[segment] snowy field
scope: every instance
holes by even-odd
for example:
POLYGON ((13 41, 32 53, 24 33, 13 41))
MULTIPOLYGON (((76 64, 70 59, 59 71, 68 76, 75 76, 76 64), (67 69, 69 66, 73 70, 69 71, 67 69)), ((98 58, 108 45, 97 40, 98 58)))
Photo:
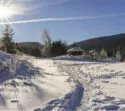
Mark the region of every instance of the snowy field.
POLYGON ((43 59, 27 57, 18 59, 14 59, 17 57, 0 52, 0 61, 1 59, 0 65, 5 69, 3 70, 0 69, 1 73, 0 74, 0 111, 125 111, 125 67, 124 69, 125 63, 101 62, 89 62, 76 59, 64 58, 43 59), (8 67, 6 67, 6 61, 9 61, 8 67))

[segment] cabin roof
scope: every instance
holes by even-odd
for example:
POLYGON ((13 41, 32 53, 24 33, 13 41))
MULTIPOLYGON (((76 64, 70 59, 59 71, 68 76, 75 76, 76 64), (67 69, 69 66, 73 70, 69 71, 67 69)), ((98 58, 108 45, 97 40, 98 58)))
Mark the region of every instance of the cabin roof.
POLYGON ((84 50, 79 47, 74 47, 72 48, 67 51, 68 52, 83 52, 84 50))

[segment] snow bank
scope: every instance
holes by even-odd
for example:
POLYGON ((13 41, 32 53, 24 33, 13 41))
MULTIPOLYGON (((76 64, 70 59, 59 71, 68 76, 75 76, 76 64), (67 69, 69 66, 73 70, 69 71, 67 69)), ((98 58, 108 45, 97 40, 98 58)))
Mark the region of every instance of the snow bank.
POLYGON ((71 111, 76 110, 76 108, 80 106, 82 97, 83 97, 84 91, 84 89, 81 84, 77 84, 77 85, 73 92, 71 92, 65 95, 65 97, 61 99, 58 99, 50 101, 42 110, 43 111, 71 111))
POLYGON ((25 58, 21 56, 18 57, 4 53, 2 53, 2 55, 1 59, 3 64, 4 60, 9 66, 8 65, 9 68, 1 73, 0 74, 0 110, 20 111, 39 111, 47 102, 52 100, 55 99, 63 97, 66 94, 70 92, 71 88, 69 84, 65 81, 69 78, 69 76, 58 70, 58 65, 57 65, 50 59, 41 59, 31 58, 29 57, 25 58), (3 72, 3 76, 1 75, 3 72))
POLYGON ((82 85, 80 84, 78 84, 75 89, 70 95, 66 95, 65 98, 66 99, 70 99, 68 100, 66 100, 66 101, 63 106, 65 110, 76 110, 76 108, 80 106, 82 97, 83 97, 84 91, 84 89, 82 85))
POLYGON ((0 77, 2 76, 6 77, 7 76, 14 76, 12 77, 16 76, 14 77, 18 76, 22 76, 23 77, 28 76, 30 77, 36 74, 39 74, 39 71, 27 60, 22 56, 19 56, 8 54, 4 52, 0 51, 0 67, 1 65, 0 70, 0 77))

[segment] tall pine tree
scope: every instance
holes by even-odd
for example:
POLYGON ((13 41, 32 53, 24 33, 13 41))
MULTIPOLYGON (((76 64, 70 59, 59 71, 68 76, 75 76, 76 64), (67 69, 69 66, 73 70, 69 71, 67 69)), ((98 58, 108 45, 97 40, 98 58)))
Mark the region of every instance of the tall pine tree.
POLYGON ((3 29, 3 33, 2 36, 1 41, 3 45, 2 46, 2 50, 8 53, 15 53, 16 52, 15 49, 15 45, 13 39, 13 37, 14 33, 12 27, 10 25, 6 25, 4 31, 3 29))

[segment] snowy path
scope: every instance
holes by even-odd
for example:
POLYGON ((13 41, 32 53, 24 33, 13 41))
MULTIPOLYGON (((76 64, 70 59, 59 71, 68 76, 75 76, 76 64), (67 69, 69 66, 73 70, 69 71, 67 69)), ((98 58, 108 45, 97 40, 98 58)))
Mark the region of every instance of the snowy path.
POLYGON ((124 67, 125 63, 97 63, 87 62, 69 61, 65 61, 57 60, 56 63, 57 64, 60 66, 60 71, 62 71, 68 74, 69 74, 70 78, 69 77, 68 82, 72 85, 73 83, 76 84, 79 82, 84 89, 83 94, 80 98, 77 98, 77 103, 80 102, 81 102, 80 104, 76 106, 77 111, 125 111, 125 95, 124 97, 125 91, 125 69, 124 67))
POLYGON ((32 64, 34 68, 32 71, 34 71, 33 76, 25 76, 28 74, 21 75, 15 78, 6 79, 4 78, 0 78, 0 111, 74 111, 72 110, 81 111, 125 111, 125 83, 125 63, 97 63, 80 61, 66 60, 61 60, 41 59, 37 59, 33 58, 28 60, 32 64))

